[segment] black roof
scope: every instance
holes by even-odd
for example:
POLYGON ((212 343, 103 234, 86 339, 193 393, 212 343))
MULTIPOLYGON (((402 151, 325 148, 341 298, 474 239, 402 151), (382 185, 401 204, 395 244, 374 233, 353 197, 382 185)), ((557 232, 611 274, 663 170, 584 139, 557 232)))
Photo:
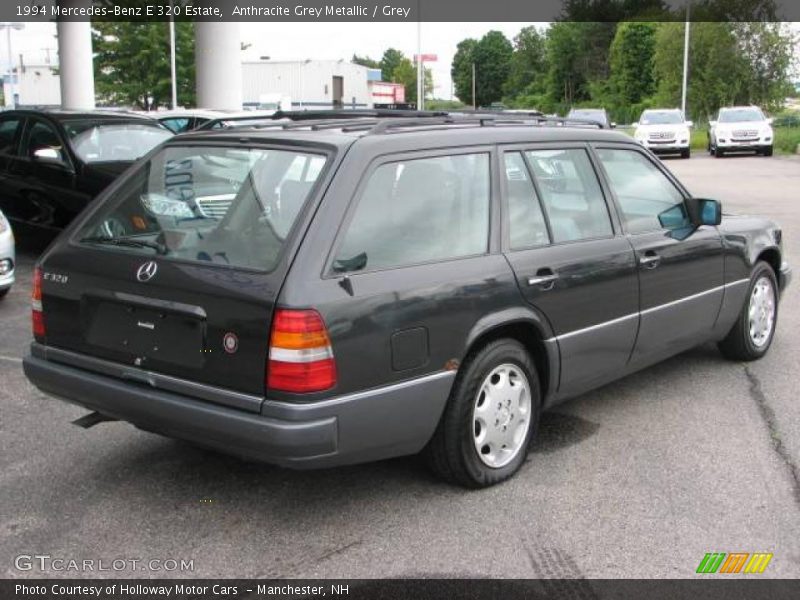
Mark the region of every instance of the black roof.
POLYGON ((155 120, 145 115, 119 110, 75 110, 53 109, 15 109, 0 112, 0 116, 4 116, 16 114, 25 115, 35 115, 47 117, 53 120, 62 121, 77 119, 108 120, 135 120, 147 123, 156 123, 155 120))

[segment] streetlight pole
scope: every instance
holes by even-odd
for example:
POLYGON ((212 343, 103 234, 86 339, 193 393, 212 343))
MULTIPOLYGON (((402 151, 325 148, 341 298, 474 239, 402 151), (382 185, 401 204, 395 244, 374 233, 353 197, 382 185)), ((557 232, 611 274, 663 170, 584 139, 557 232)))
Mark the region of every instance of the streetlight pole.
POLYGON ((422 57, 421 28, 421 21, 417 21, 417 26, 417 102, 417 110, 423 110, 424 106, 424 69, 422 57))
POLYGON ((169 22, 170 50, 171 80, 171 106, 174 111, 177 107, 177 91, 176 68, 176 41, 174 16, 171 16, 169 22))
POLYGON ((690 31, 690 8, 691 0, 687 0, 686 14, 684 47, 683 66, 682 93, 682 100, 681 107, 684 118, 686 118, 687 98, 689 53, 690 31))

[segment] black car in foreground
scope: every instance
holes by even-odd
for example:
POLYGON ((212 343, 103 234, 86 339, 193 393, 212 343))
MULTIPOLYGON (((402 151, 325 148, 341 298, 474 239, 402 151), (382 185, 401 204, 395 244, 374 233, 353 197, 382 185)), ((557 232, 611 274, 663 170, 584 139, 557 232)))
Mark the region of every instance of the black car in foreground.
POLYGON ((105 111, 78 112, 55 110, 13 110, 0 113, 0 208, 12 223, 57 230, 66 226, 97 195, 137 159, 174 134, 152 119, 134 114, 105 111))
POLYGON ((768 351, 775 332, 779 297, 791 274, 783 258, 780 227, 763 218, 723 216, 718 201, 693 197, 651 153, 624 134, 554 122, 486 116, 304 121, 271 129, 240 129, 179 135, 129 171, 42 256, 35 271, 33 299, 34 342, 23 366, 27 376, 40 390, 95 411, 77 422, 87 427, 104 420, 122 419, 143 429, 294 468, 331 466, 424 452, 437 474, 465 486, 489 486, 510 477, 523 463, 543 409, 710 340, 717 342, 724 355, 735 360, 756 360, 768 351), (108 221, 139 222, 133 231, 108 230, 108 221))

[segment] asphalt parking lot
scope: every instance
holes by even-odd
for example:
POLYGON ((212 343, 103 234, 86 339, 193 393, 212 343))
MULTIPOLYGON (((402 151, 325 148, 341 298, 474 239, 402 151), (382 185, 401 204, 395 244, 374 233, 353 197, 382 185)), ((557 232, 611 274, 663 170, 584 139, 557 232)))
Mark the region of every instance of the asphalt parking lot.
MULTIPOLYGON (((544 417, 540 438, 520 473, 508 483, 484 491, 467 491, 438 482, 414 457, 318 472, 298 472, 242 461, 140 431, 124 423, 105 423, 86 431, 69 423, 87 411, 47 398, 26 382, 20 365, 29 341, 29 285, 34 253, 20 256, 18 284, 0 306, 0 577, 79 576, 77 572, 18 571, 13 560, 20 554, 43 554, 70 559, 193 559, 192 577, 402 577, 423 576, 616 578, 691 577, 706 552, 771 552, 775 555, 763 577, 800 577, 800 338, 800 285, 796 280, 783 297, 774 345, 765 360, 747 365, 724 361, 713 346, 701 347, 556 408, 544 417)), ((800 157, 731 157, 719 160, 697 155, 690 160, 669 160, 667 164, 696 196, 719 198, 726 212, 764 214, 782 223, 788 260, 800 265, 800 157)), ((160 577, 180 574, 126 569, 85 576, 160 577)))

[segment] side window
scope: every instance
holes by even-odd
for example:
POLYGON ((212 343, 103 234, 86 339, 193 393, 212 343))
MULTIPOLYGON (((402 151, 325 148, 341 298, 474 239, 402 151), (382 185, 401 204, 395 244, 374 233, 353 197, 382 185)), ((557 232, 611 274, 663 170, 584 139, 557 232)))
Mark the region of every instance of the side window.
POLYGON ((598 153, 616 197, 629 233, 637 233, 665 228, 672 229, 687 227, 690 223, 685 208, 683 195, 658 168, 639 152, 633 150, 613 149, 600 149, 598 153))
POLYGON ((27 135, 27 154, 28 158, 32 158, 36 157, 67 162, 67 157, 61 141, 55 130, 48 124, 38 120, 33 121, 27 135))
POLYGON ((372 173, 362 193, 333 265, 334 271, 343 272, 388 268, 486 253, 488 249, 490 204, 489 155, 483 153, 425 158, 383 164, 372 173))
POLYGON ((540 204, 521 153, 517 152, 505 153, 505 167, 510 243, 511 249, 519 249, 549 244, 549 238, 545 221, 540 204))
POLYGON ((582 149, 563 149, 559 150, 539 150, 526 152, 541 194, 543 203, 549 219, 554 243, 612 236, 613 232, 607 206, 599 183, 586 151, 582 149))
POLYGON ((16 140, 18 131, 22 122, 22 119, 14 117, 4 119, 0 120, 0 154, 16 154, 17 152, 16 140))

